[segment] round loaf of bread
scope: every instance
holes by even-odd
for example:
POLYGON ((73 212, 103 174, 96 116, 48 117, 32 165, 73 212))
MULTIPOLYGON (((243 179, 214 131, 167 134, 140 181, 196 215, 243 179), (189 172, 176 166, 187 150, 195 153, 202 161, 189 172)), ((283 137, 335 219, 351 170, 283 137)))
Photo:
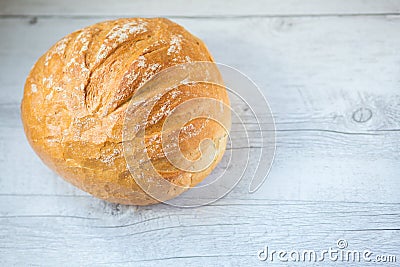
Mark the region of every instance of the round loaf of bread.
MULTIPOLYGON (((22 119, 25 132, 30 144, 44 163, 69 182, 81 189, 99 198, 116 203, 138 205, 146 205, 160 202, 147 193, 138 184, 129 169, 124 155, 123 134, 124 120, 130 101, 138 89, 155 75, 168 68, 182 63, 202 61, 214 61, 203 42, 175 23, 163 18, 124 18, 95 24, 72 33, 60 40, 38 59, 27 78, 21 107, 22 119)), ((204 118, 198 118, 190 123, 179 140, 182 153, 194 159, 200 155, 199 144, 204 138, 213 140, 217 153, 211 164, 206 168, 198 172, 191 172, 177 168, 167 159, 158 141, 161 135, 163 123, 170 112, 180 104, 191 99, 201 97, 213 98, 229 105, 228 95, 224 87, 213 84, 197 82, 180 84, 159 98, 146 121, 146 150, 150 159, 161 177, 179 186, 182 190, 159 189, 166 190, 164 200, 173 198, 202 181, 212 170, 221 159, 225 149, 227 138, 227 132, 215 122, 204 118)))

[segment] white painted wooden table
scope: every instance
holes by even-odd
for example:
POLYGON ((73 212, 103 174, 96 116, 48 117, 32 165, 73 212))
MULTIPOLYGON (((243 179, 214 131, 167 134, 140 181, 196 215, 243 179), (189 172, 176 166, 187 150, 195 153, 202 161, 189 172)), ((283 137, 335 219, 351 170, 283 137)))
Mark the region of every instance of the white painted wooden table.
MULTIPOLYGON (((338 239, 347 239, 349 249, 358 250, 369 249, 376 254, 397 255, 397 266, 400 261, 400 1, 344 0, 321 1, 316 0, 218 1, 154 1, 66 1, 0 0, 0 266, 22 265, 75 266, 81 265, 182 266, 261 266, 271 264, 292 266, 296 263, 263 262, 258 260, 256 253, 265 246, 278 250, 327 249, 335 246, 338 239), (19 108, 25 78, 36 59, 61 37, 81 27, 106 19, 128 16, 164 16, 178 22, 205 41, 218 62, 234 66, 248 75, 259 85, 269 101, 276 120, 277 132, 277 153, 270 175, 261 188, 254 194, 247 194, 247 184, 241 184, 229 195, 213 204, 195 209, 181 209, 161 204, 147 207, 113 205, 94 198, 66 183, 43 165, 27 143, 21 125, 19 108)), ((365 266, 365 263, 334 262, 327 260, 314 265, 365 266)), ((297 265, 308 266, 313 264, 304 262, 297 265)), ((396 266, 386 263, 378 266, 396 266)))

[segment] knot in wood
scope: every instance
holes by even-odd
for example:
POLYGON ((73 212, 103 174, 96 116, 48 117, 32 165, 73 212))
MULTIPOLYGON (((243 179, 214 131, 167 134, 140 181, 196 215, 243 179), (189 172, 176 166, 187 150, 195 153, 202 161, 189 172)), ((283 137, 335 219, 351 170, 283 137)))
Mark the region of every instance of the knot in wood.
POLYGON ((373 114, 371 109, 369 108, 364 107, 360 107, 353 112, 352 117, 353 120, 358 123, 364 123, 368 121, 372 118, 373 114))

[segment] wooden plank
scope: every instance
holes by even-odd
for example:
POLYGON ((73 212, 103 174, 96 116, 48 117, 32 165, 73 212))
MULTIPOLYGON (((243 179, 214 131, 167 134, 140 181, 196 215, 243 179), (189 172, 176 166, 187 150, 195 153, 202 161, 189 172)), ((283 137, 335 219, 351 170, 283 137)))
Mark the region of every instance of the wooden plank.
MULTIPOLYGON (((239 200, 224 200, 212 205, 196 209, 182 209, 164 205, 145 207, 131 207, 109 204, 87 197, 72 198, 59 196, 0 196, 0 229, 1 243, 0 252, 2 265, 22 264, 45 265, 101 265, 106 264, 151 266, 168 263, 173 263, 180 266, 188 263, 211 266, 235 266, 240 265, 263 266, 268 262, 261 262, 256 258, 257 251, 268 245, 270 249, 300 250, 309 249, 319 250, 335 248, 337 239, 346 239, 351 250, 359 250, 370 249, 375 254, 398 255, 400 238, 400 230, 398 226, 400 219, 400 205, 394 204, 325 202, 277 201, 255 200, 244 203, 239 200)), ((330 266, 337 263, 326 260, 323 266, 330 266)), ((360 266, 360 264, 349 262, 345 266, 360 266)))
MULTIPOLYGON (((315 200, 319 200, 400 203, 400 183, 398 178, 399 168, 399 147, 397 141, 400 136, 398 132, 390 135, 345 135, 315 131, 316 132, 300 131, 279 131, 277 135, 278 139, 276 156, 271 172, 263 186, 254 194, 248 194, 249 178, 245 178, 226 198, 233 199, 239 198, 248 199, 315 200)), ((79 190, 68 184, 43 165, 31 149, 25 139, 21 129, 11 129, 8 133, 3 132, 0 138, 4 153, 0 162, 0 166, 3 170, 0 176, 0 194, 67 195, 86 195, 79 190)), ((226 168, 226 164, 220 164, 215 171, 217 173, 226 168)), ((253 169, 256 162, 252 161, 249 166, 253 169)))
POLYGON ((126 0, 116 2, 111 0, 102 1, 100 5, 96 0, 84 1, 74 0, 68 1, 56 0, 58 1, 44 0, 40 1, 28 0, 16 0, 12 1, 4 1, 0 2, 0 15, 6 16, 15 15, 52 16, 142 16, 195 17, 234 16, 281 16, 294 15, 299 16, 308 15, 348 15, 371 14, 394 14, 400 12, 400 2, 396 0, 383 0, 379 1, 369 0, 336 0, 327 2, 323 0, 276 0, 256 1, 232 0, 228 2, 207 0, 199 1, 192 1, 178 0, 168 1, 146 0, 138 0, 134 1, 126 0))

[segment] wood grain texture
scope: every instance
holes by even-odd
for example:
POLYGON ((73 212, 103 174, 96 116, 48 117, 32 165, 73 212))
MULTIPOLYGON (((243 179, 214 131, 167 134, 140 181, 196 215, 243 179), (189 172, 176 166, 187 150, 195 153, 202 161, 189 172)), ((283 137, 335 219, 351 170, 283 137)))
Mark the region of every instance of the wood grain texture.
MULTIPOLYGON (((19 196, 1 196, 0 208, 10 214, 0 216, 1 234, 4 238, 1 249, 2 259, 6 263, 24 264, 28 261, 33 264, 48 264, 56 262, 62 265, 106 265, 159 266, 164 264, 222 266, 264 266, 267 262, 259 262, 255 253, 266 245, 276 249, 327 249, 335 246, 335 241, 341 238, 348 240, 350 249, 370 249, 377 254, 397 254, 400 240, 399 229, 394 228, 399 216, 399 205, 393 204, 318 202, 250 200, 223 200, 217 203, 197 209, 180 209, 164 205, 137 208, 108 204, 89 197, 43 196, 19 196)), ((345 266, 360 266, 356 264, 345 263, 345 266)), ((324 266, 330 265, 328 261, 324 266)))
POLYGON ((354 15, 367 14, 371 15, 382 14, 393 14, 400 13, 400 3, 396 0, 382 0, 378 1, 370 0, 336 0, 327 2, 323 0, 285 0, 245 1, 247 0, 216 1, 211 0, 195 1, 176 0, 168 1, 146 0, 137 0, 133 3, 129 0, 124 0, 116 2, 111 0, 102 1, 100 6, 96 0, 82 1, 77 0, 65 1, 59 0, 53 1, 17 0, 0 2, 0 14, 8 16, 17 15, 54 16, 148 16, 190 17, 237 16, 243 17, 260 16, 294 16, 314 15, 318 16, 325 15, 354 15))
MULTIPOLYGON (((162 2, 123 2, 119 5, 79 5, 49 4, 46 0, 34 5, 31 1, 1 1, 0 36, 8 36, 0 42, 0 204, 0 265, 105 265, 156 266, 168 264, 179 266, 254 266, 268 264, 257 260, 256 252, 267 245, 276 249, 328 249, 340 238, 346 239, 351 249, 369 248, 378 254, 395 254, 400 262, 400 194, 399 165, 400 153, 400 54, 399 15, 381 15, 399 13, 399 1, 331 1, 322 5, 315 1, 307 1, 300 5, 295 1, 256 1, 244 4, 236 0, 224 9, 219 2, 195 3, 189 8, 176 0, 173 5, 162 2), (169 16, 205 41, 217 61, 236 67, 252 78, 259 86, 268 99, 275 117, 277 130, 277 153, 270 175, 262 187, 254 194, 247 193, 249 181, 245 179, 225 198, 211 205, 194 209, 179 209, 164 205, 133 207, 109 204, 93 198, 69 185, 46 168, 34 154, 24 137, 19 116, 19 105, 25 78, 36 59, 56 41, 71 31, 107 18, 132 15, 169 16)), ((261 145, 258 140, 251 140, 255 151, 261 145)), ((342 266, 361 266, 356 262, 342 266)), ((255 125, 248 124, 249 128, 255 130, 255 125)), ((335 264, 324 261, 324 266, 335 264)), ((226 167, 221 163, 217 170, 226 167)))

